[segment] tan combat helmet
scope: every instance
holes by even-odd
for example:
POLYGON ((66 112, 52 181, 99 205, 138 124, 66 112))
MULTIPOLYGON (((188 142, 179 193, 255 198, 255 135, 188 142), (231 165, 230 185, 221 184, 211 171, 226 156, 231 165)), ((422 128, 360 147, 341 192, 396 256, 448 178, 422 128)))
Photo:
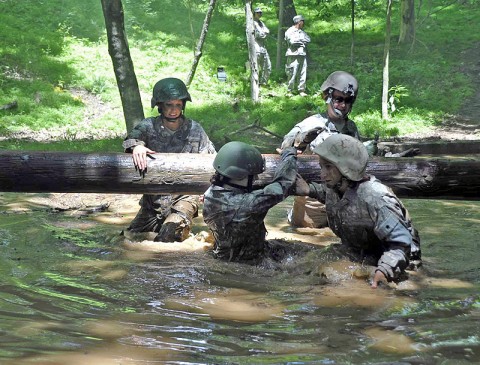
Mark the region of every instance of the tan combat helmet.
POLYGON ((315 148, 313 152, 319 155, 319 156, 335 165, 342 174, 344 176, 350 180, 355 181, 360 181, 364 178, 369 156, 367 150, 363 143, 355 138, 344 134, 336 134, 329 137, 315 148))

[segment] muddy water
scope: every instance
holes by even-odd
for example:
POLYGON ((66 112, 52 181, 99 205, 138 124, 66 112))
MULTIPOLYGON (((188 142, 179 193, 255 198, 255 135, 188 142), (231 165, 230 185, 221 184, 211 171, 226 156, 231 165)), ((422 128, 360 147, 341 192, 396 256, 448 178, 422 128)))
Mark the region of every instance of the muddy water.
POLYGON ((252 363, 277 364, 480 364, 479 238, 480 202, 459 201, 404 200, 421 234, 425 266, 420 272, 412 273, 408 282, 373 290, 368 286, 369 269, 343 261, 328 262, 321 253, 322 247, 337 241, 331 230, 294 230, 286 224, 285 215, 290 202, 283 203, 270 212, 267 218, 270 237, 316 244, 315 249, 300 257, 293 257, 281 266, 265 269, 216 261, 207 252, 210 246, 201 217, 196 220, 195 237, 183 243, 168 244, 154 243, 147 237, 126 237, 118 234, 137 212, 136 197, 32 194, 0 194, 0 364, 236 364, 252 363), (97 208, 108 206, 106 211, 97 208))

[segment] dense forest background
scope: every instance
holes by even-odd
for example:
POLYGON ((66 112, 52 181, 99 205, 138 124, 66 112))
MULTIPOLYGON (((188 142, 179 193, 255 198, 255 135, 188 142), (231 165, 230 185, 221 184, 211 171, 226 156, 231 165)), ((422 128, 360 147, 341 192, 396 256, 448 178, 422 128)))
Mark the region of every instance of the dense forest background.
MULTIPOLYGON (((294 0, 296 11, 307 19, 305 29, 313 40, 309 46, 308 97, 286 97, 284 64, 275 69, 275 55, 277 43, 278 11, 278 1, 253 2, 253 6, 262 6, 264 20, 272 33, 267 43, 274 69, 269 85, 260 89, 260 103, 251 102, 247 46, 245 38, 245 1, 219 1, 212 17, 202 56, 190 88, 193 101, 187 105, 186 115, 200 122, 218 148, 229 139, 248 140, 253 136, 236 132, 253 125, 269 132, 263 136, 283 135, 297 122, 309 115, 325 109, 319 94, 319 87, 328 74, 336 70, 345 70, 353 73, 360 81, 360 93, 351 116, 357 123, 363 136, 368 139, 378 131, 382 139, 435 127, 453 115, 460 113, 465 101, 473 96, 478 86, 468 76, 467 71, 477 59, 468 56, 480 46, 480 6, 476 0, 415 0, 415 37, 412 42, 398 43, 400 27, 400 0, 393 0, 390 46, 390 121, 381 118, 382 76, 386 18, 386 0, 355 0, 355 39, 352 64, 351 0, 294 0), (226 69, 227 82, 219 82, 216 69, 220 66, 226 69)), ((108 49, 104 19, 100 0, 21 0, 0 0, 0 147, 6 149, 46 149, 96 151, 121 151, 120 141, 126 132, 119 94, 108 49)), ((204 0, 123 0, 126 33, 146 116, 155 115, 157 110, 150 110, 151 91, 155 82, 164 77, 174 76, 186 80, 193 61, 195 46, 198 40, 209 2, 204 0)))

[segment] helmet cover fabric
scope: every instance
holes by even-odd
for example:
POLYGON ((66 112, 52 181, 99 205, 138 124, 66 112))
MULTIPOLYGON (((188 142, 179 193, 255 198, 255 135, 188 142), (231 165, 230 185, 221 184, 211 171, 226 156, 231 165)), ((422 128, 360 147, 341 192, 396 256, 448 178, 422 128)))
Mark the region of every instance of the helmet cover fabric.
POLYGON ((361 181, 364 177, 369 157, 367 149, 362 142, 353 137, 343 134, 336 134, 327 138, 324 142, 320 144, 314 149, 314 153, 318 154, 319 156, 335 165, 342 175, 353 181, 361 181))

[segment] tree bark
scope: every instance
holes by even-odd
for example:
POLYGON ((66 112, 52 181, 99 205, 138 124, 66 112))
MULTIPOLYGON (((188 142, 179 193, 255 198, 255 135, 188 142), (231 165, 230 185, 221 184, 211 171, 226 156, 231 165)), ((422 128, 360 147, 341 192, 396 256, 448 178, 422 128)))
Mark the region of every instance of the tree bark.
POLYGON ((132 60, 130 54, 124 24, 124 14, 121 0, 101 0, 107 34, 109 54, 112 60, 115 75, 120 95, 126 124, 127 133, 139 122, 144 119, 144 115, 141 98, 132 60))
POLYGON ((414 9, 415 5, 415 0, 401 0, 401 14, 400 31, 398 43, 413 43, 415 38, 415 13, 414 9))
MULTIPOLYGON (((154 194, 164 193, 187 194, 203 194, 209 186, 209 181, 214 172, 212 165, 215 156, 207 154, 155 154, 155 159, 149 161, 148 171, 143 178, 134 168, 131 155, 122 153, 88 153, 0 151, 0 191, 9 192, 40 192, 154 194)), ((399 197, 480 200, 480 159, 478 155, 452 159, 440 158, 374 158, 368 164, 367 173, 374 175, 397 193, 399 197)), ((309 182, 320 182, 318 159, 316 156, 298 156, 299 173, 309 182)), ((256 186, 260 187, 272 182, 275 170, 280 161, 280 156, 266 154, 266 171, 259 176, 256 186)))
POLYGON ((276 65, 276 69, 279 70, 282 64, 283 54, 284 36, 285 32, 293 23, 293 18, 296 14, 296 9, 293 0, 279 0, 278 23, 277 42, 276 65))
POLYGON ((257 56, 255 48, 255 32, 253 15, 251 5, 251 0, 245 0, 246 27, 246 37, 249 55, 250 71, 251 94, 251 98, 253 102, 258 102, 259 98, 259 72, 257 60, 257 56))
POLYGON ((351 35, 352 39, 351 46, 351 64, 352 70, 354 67, 354 57, 355 37, 355 0, 351 0, 351 35))
POLYGON ((280 70, 282 64, 283 52, 283 42, 285 30, 283 22, 284 6, 284 0, 279 0, 278 20, 277 41, 276 58, 276 62, 275 66, 276 70, 280 70))
POLYGON ((390 48, 391 26, 391 18, 392 0, 387 0, 386 24, 385 37, 384 53, 383 62, 383 76, 382 99, 382 117, 385 121, 389 119, 388 108, 388 101, 389 79, 389 52, 390 48))
POLYGON ((207 35, 210 22, 215 6, 217 0, 210 0, 209 7, 204 21, 201 33, 195 51, 194 56, 194 60, 189 74, 186 82, 186 86, 189 87, 192 81, 196 71, 199 62, 202 55, 202 51, 205 40, 207 35))

